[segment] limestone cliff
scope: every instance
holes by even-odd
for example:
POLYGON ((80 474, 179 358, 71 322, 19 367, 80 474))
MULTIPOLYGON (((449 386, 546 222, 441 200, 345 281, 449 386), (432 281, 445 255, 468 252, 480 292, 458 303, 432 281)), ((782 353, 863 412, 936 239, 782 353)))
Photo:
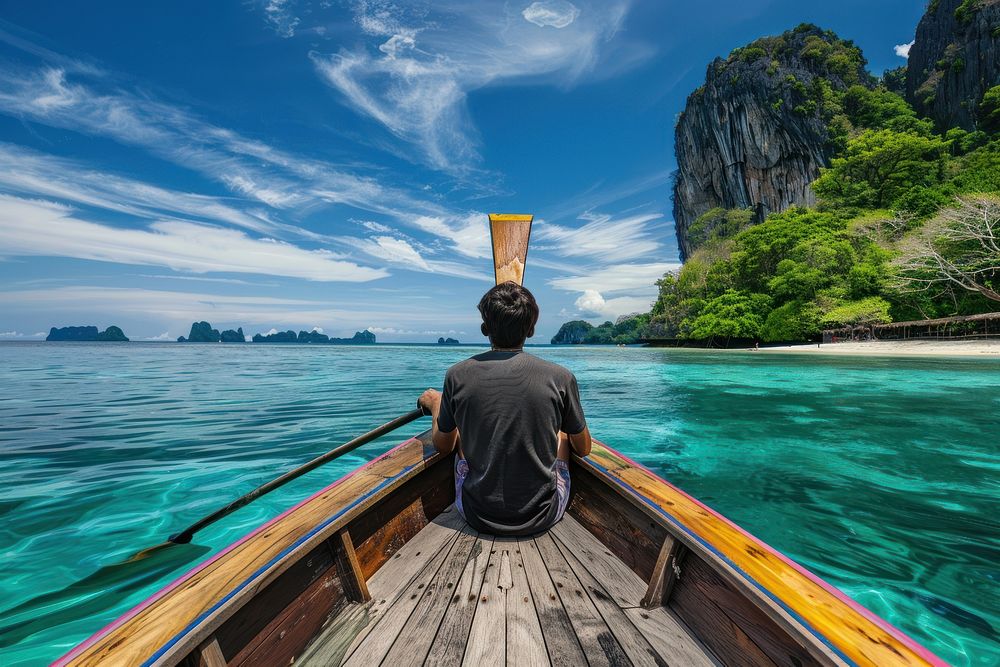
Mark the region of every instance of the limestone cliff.
POLYGON ((977 113, 984 94, 991 87, 1000 85, 1000 0, 932 0, 916 31, 915 41, 909 52, 906 87, 907 98, 917 111, 935 121, 939 128, 961 127, 970 131, 977 129, 977 113))
POLYGON ((753 213, 752 222, 759 222, 768 214, 795 205, 811 205, 815 200, 809 185, 829 161, 830 147, 824 103, 832 90, 843 90, 853 84, 874 85, 861 52, 854 44, 811 25, 802 25, 779 36, 763 38, 733 52, 725 59, 718 58, 708 66, 705 84, 691 94, 675 128, 675 144, 678 167, 674 185, 674 215, 682 257, 687 258, 698 244, 690 239, 689 230, 698 217, 714 209, 750 209, 753 213))

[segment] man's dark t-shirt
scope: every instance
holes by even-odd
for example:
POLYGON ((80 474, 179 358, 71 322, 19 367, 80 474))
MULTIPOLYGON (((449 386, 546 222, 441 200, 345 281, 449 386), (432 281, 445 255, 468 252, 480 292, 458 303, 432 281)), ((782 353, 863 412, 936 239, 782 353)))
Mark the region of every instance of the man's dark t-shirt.
POLYGON ((522 351, 512 352, 490 351, 470 358, 451 367, 446 374, 438 420, 439 431, 449 432, 458 427, 461 447, 470 468, 463 486, 463 508, 466 519, 473 528, 488 533, 523 535, 537 533, 550 527, 558 512, 556 490, 558 430, 574 435, 583 431, 586 425, 575 376, 566 369, 522 351))

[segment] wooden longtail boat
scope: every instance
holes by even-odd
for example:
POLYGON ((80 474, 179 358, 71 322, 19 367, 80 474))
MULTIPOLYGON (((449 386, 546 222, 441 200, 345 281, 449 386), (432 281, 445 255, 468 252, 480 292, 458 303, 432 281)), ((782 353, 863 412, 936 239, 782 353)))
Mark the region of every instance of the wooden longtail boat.
MULTIPOLYGON (((595 442, 591 455, 571 461, 572 494, 566 518, 544 534, 522 538, 496 537, 472 531, 454 508, 453 456, 436 452, 429 431, 408 440, 283 513, 175 581, 60 659, 59 665, 374 665, 734 665, 944 665, 939 658, 828 584, 679 489, 604 444, 595 442)), ((498 279, 522 279, 528 238, 523 219, 493 219, 495 258, 498 279)))

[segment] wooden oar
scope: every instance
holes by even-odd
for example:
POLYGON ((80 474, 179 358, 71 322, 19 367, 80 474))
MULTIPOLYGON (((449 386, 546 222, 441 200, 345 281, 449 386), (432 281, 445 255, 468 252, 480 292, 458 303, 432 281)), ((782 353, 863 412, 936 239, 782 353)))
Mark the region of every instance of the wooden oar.
POLYGON ((511 281, 521 285, 523 280, 533 216, 520 214, 489 214, 496 283, 511 281))
POLYGON ((130 562, 143 559, 160 550, 178 544, 188 544, 197 532, 250 503, 260 497, 278 488, 316 468, 407 424, 427 414, 420 407, 382 425, 304 464, 257 488, 192 524, 184 530, 169 537, 167 541, 158 545, 139 551, 125 562, 130 562))

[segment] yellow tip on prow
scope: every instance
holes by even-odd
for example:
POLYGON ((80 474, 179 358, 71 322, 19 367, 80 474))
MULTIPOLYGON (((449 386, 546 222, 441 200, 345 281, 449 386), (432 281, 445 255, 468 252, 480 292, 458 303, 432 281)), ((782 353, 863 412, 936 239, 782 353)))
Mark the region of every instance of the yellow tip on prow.
POLYGON ((490 213, 489 218, 490 222, 524 222, 531 223, 533 220, 533 214, 500 214, 490 213))

